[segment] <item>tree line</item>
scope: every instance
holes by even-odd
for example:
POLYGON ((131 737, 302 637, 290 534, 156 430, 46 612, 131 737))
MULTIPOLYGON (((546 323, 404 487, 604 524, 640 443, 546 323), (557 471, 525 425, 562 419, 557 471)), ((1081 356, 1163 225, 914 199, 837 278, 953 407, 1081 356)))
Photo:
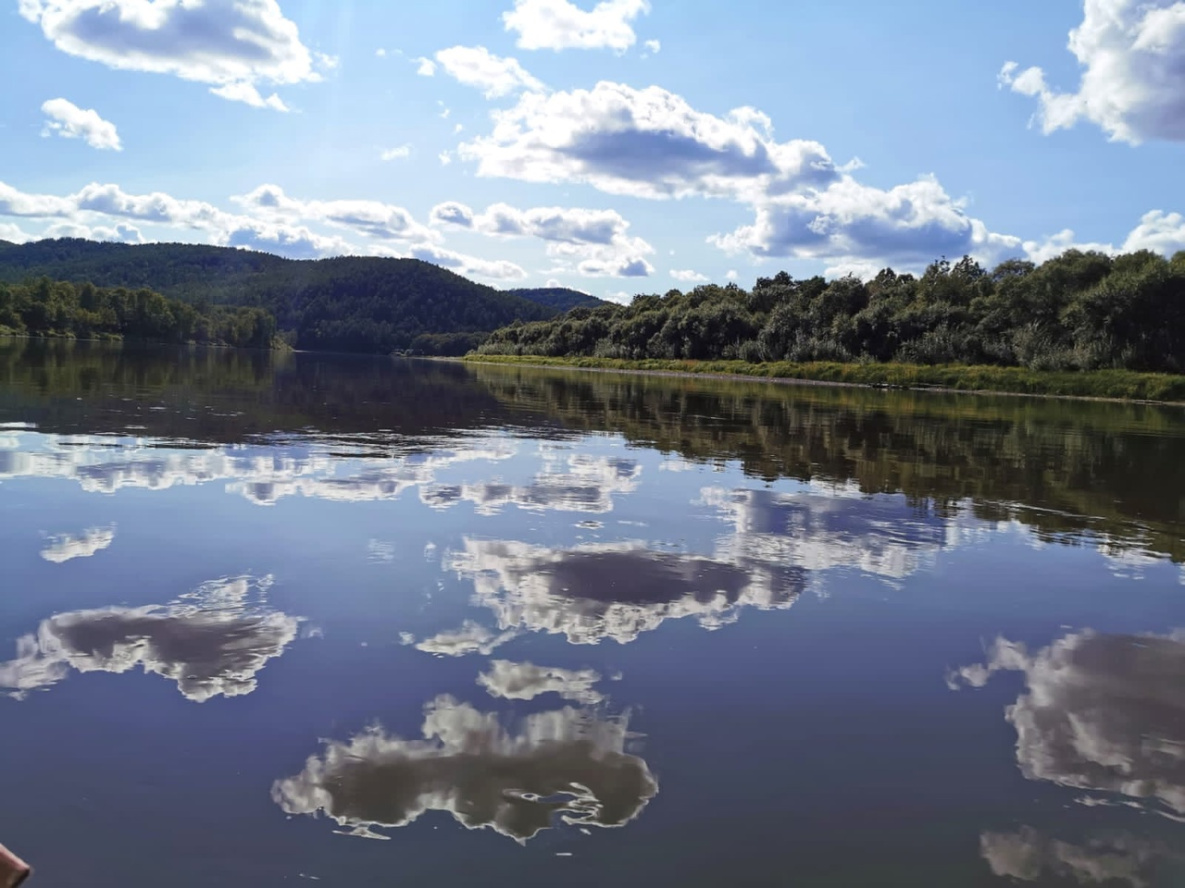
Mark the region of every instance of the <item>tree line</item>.
POLYGON ((514 324, 494 332, 478 351, 485 354, 760 361, 856 361, 1021 366, 1036 370, 1085 370, 1110 368, 1185 373, 1185 250, 1169 260, 1148 250, 1117 256, 1072 250, 1041 264, 1011 259, 989 271, 967 256, 953 264, 944 259, 933 263, 919 276, 884 270, 868 283, 850 275, 830 282, 819 276, 797 281, 785 272, 759 280, 747 291, 735 285, 705 285, 686 292, 636 296, 630 304, 575 309, 558 318, 542 322, 514 324))
POLYGON ((297 349, 373 353, 409 352, 418 354, 461 355, 477 347, 491 331, 519 319, 529 322, 549 318, 574 303, 600 300, 562 289, 503 291, 471 281, 444 268, 420 260, 373 257, 341 257, 317 260, 293 260, 249 250, 190 244, 113 244, 74 239, 58 239, 18 245, 0 242, 0 281, 22 281, 41 276, 78 283, 89 281, 101 287, 148 288, 195 305, 228 305, 260 308, 274 316, 282 338, 297 349))
POLYGON ((22 284, 0 284, 0 331, 19 335, 106 338, 172 343, 191 342, 255 348, 272 348, 276 330, 275 319, 267 312, 258 308, 212 306, 196 306, 177 299, 171 299, 149 289, 101 288, 91 283, 54 282, 45 277, 22 284))

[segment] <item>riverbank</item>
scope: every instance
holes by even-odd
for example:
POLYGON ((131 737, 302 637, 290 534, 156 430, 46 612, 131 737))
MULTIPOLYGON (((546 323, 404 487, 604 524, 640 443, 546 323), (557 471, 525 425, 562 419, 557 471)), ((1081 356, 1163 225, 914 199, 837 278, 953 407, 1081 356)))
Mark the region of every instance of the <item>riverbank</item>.
POLYGON ((463 360, 467 362, 569 368, 607 372, 632 372, 671 376, 701 376, 834 385, 931 390, 1176 403, 1185 402, 1185 376, 1118 370, 1078 371, 1072 372, 1036 371, 1018 367, 815 362, 811 363, 774 362, 752 363, 741 361, 631 360, 584 357, 548 357, 469 354, 463 360))

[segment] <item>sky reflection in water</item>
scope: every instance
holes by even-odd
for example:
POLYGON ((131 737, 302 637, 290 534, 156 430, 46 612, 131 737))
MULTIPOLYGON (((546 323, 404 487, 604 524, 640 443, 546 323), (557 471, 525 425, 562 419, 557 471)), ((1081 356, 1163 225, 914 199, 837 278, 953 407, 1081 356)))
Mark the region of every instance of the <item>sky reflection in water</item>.
POLYGON ((48 884, 272 885, 315 876, 332 884, 386 885, 397 861, 402 879, 469 885, 495 869, 519 884, 718 884, 1172 884, 1181 877, 1185 798, 1185 610, 1174 458, 1185 423, 1177 415, 1011 401, 927 400, 855 393, 647 381, 299 356, 294 366, 207 365, 235 381, 208 388, 198 379, 127 388, 105 353, 0 352, 0 526, 6 590, 0 598, 1 757, 0 794, 27 801, 22 813, 0 814, 0 835, 40 862, 48 884), (59 369, 94 361, 99 387, 46 389, 31 372, 51 358, 59 369), (299 396, 309 373, 332 393, 318 402, 299 396), (54 835, 76 836, 64 857, 54 835))

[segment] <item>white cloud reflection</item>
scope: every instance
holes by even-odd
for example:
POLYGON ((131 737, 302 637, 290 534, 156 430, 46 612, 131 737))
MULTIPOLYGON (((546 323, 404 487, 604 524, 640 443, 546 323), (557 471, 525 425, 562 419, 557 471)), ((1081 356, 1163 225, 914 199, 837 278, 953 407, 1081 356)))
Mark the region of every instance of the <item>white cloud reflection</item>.
MULTIPOLYGON (((1106 635, 1087 630, 1070 634, 1031 655, 1023 644, 997 639, 986 663, 962 668, 948 676, 950 686, 983 687, 996 671, 1022 671, 1028 688, 1006 711, 1006 718, 1017 730, 1017 761, 1026 779, 1047 781, 1080 790, 1122 797, 1125 803, 1176 819, 1185 818, 1185 635, 1179 632, 1169 636, 1106 635)), ((1096 804, 1109 801, 1107 796, 1087 796, 1084 801, 1096 804)))
POLYGON ((34 690, 48 688, 66 678, 72 671, 123 674, 137 667, 175 682, 183 697, 199 703, 220 695, 228 697, 247 695, 256 689, 256 676, 271 659, 280 656, 297 635, 301 619, 268 609, 262 602, 272 578, 255 579, 247 576, 211 581, 166 606, 122 607, 67 612, 44 620, 35 632, 18 639, 15 659, 0 664, 0 687, 19 699, 34 690))
POLYGON ((555 693, 565 699, 587 704, 596 704, 604 699, 602 694, 593 688, 603 678, 597 671, 589 669, 571 670, 554 667, 541 667, 528 662, 517 663, 505 660, 492 660, 489 671, 479 675, 477 681, 491 696, 512 700, 532 700, 547 693, 555 693))
POLYGON ((994 875, 1026 882, 1035 882, 1049 876, 1074 880, 1081 884, 1123 883, 1138 888, 1151 884, 1158 864, 1165 858, 1173 855, 1157 845, 1128 835, 1105 836, 1094 838, 1081 845, 1050 838, 1027 826, 1015 833, 982 833, 980 840, 981 854, 994 875))
POLYGON ((474 583, 476 603, 493 610, 499 629, 506 631, 526 630, 565 635, 573 644, 595 644, 608 638, 626 644, 669 619, 692 618, 711 630, 736 620, 742 608, 777 609, 791 606, 803 588, 803 574, 792 568, 744 567, 697 555, 656 551, 641 541, 586 545, 568 549, 552 549, 515 541, 490 541, 467 538, 462 549, 447 556, 446 566, 474 583))
POLYGON ((115 524, 105 528, 96 527, 87 529, 79 535, 59 534, 50 537, 48 543, 40 553, 42 558, 53 563, 61 563, 78 558, 90 557, 107 548, 115 541, 115 524))
POLYGON ((454 485, 432 485, 421 489, 421 501, 436 508, 448 508, 460 502, 472 502, 478 515, 492 515, 511 505, 527 510, 608 513, 614 508, 613 496, 635 492, 642 467, 635 461, 621 458, 572 454, 564 465, 553 459, 546 460, 544 470, 528 485, 516 485, 497 481, 454 485))
POLYGON ((376 829, 405 826, 429 811, 444 811, 468 829, 489 829, 523 843, 545 830, 562 824, 581 827, 622 827, 637 817, 659 788, 643 759, 625 752, 628 718, 606 718, 571 707, 527 716, 517 732, 507 729, 494 714, 484 713, 444 695, 427 705, 421 739, 402 740, 375 726, 345 742, 329 740, 322 755, 309 758, 301 774, 274 783, 271 797, 289 815, 315 815, 322 812, 352 834, 385 839, 376 829))

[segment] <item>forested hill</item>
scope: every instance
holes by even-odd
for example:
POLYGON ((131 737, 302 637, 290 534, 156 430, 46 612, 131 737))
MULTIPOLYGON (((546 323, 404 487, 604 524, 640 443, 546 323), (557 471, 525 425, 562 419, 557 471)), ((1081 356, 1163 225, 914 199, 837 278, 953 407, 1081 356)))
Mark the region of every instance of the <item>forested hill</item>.
POLYGON ((546 288, 526 288, 512 289, 507 292, 553 308, 561 312, 565 312, 575 307, 585 307, 592 308, 609 304, 607 301, 583 292, 567 288, 556 287, 546 288))
POLYGON ((278 330, 299 348, 384 353, 402 349, 435 354, 461 354, 479 344, 488 332, 517 320, 538 321, 555 315, 558 310, 540 302, 482 285, 433 264, 412 259, 351 257, 317 260, 291 260, 259 252, 211 246, 179 244, 128 245, 59 238, 20 245, 0 241, 0 281, 19 282, 41 277, 104 287, 147 288, 200 307, 217 304, 263 308, 275 316, 278 330))

